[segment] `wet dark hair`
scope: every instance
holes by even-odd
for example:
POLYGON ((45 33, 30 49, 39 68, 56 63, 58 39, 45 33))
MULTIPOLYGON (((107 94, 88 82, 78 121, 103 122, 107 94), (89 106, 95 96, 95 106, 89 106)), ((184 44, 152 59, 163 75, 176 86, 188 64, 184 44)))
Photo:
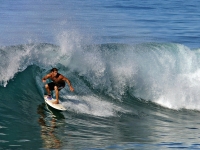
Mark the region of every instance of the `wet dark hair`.
POLYGON ((52 68, 50 71, 52 72, 57 71, 59 70, 56 68, 52 68))

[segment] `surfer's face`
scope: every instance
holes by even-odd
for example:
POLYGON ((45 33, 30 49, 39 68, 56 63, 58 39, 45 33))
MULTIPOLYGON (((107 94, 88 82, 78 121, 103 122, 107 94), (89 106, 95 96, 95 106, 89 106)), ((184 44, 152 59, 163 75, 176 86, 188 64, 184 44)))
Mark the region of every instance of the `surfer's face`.
POLYGON ((52 74, 54 78, 57 74, 59 72, 57 71, 53 71, 52 74))

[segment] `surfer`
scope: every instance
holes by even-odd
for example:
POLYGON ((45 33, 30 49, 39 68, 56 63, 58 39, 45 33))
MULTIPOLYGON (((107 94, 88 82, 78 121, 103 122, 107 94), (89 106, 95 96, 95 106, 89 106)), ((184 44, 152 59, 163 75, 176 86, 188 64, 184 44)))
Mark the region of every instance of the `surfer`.
POLYGON ((45 83, 47 79, 50 79, 54 82, 51 82, 45 85, 45 89, 46 89, 48 95, 48 99, 52 99, 51 95, 51 91, 55 90, 56 98, 56 102, 55 100, 54 104, 58 104, 59 102, 59 91, 65 87, 65 83, 66 81, 69 87, 71 92, 75 91, 74 90, 74 89, 71 84, 70 80, 64 76, 62 74, 58 73, 58 69, 56 68, 52 68, 50 73, 43 77, 42 80, 45 83))

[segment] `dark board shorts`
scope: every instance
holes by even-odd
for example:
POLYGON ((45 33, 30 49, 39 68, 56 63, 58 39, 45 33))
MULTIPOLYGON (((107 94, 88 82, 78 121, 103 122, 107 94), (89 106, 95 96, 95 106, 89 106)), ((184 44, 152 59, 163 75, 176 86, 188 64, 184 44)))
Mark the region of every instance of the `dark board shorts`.
POLYGON ((57 86, 59 91, 65 87, 65 82, 56 83, 52 82, 50 83, 48 83, 49 88, 52 92, 53 91, 55 86, 57 86))

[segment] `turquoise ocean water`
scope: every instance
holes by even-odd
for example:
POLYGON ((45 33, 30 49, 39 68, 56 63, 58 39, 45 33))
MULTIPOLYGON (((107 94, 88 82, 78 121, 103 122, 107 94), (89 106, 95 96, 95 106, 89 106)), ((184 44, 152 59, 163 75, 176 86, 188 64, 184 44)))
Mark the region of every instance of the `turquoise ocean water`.
POLYGON ((169 0, 144 1, 128 0, 93 1, 89 0, 83 1, 78 0, 54 1, 31 0, 14 1, 9 0, 0 2, 0 106, 0 149, 52 149, 89 150, 155 149, 200 149, 200 42, 200 12, 198 0, 191 1, 169 0), (60 99, 68 111, 60 112, 47 107, 43 100, 44 86, 40 79, 53 67, 59 68, 59 72, 70 79, 75 89, 74 93, 70 92, 67 86, 60 92, 60 99))

